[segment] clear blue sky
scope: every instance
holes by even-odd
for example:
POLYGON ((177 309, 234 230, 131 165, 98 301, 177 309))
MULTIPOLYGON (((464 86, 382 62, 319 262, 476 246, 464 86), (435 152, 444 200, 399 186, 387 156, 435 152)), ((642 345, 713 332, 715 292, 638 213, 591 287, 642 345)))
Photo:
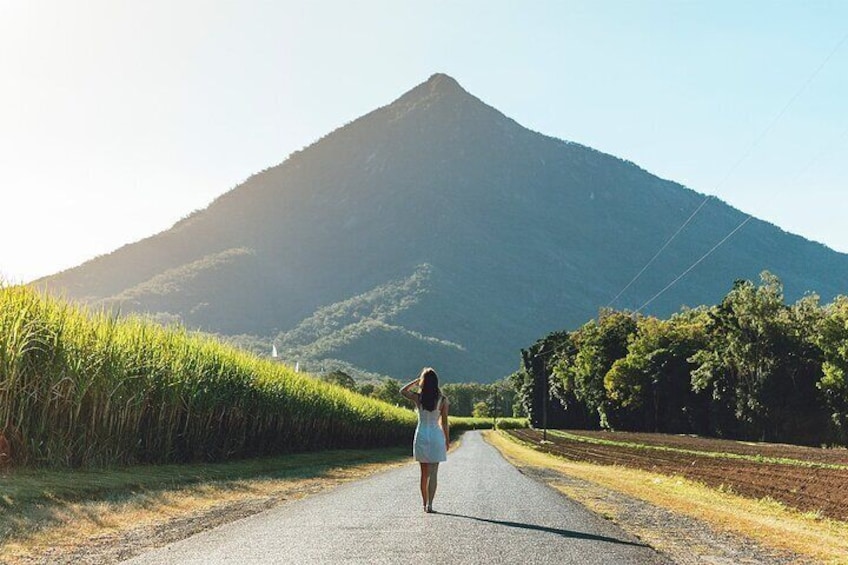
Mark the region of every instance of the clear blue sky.
POLYGON ((270 2, 248 1, 0 0, 0 210, 0 272, 13 281, 24 281, 68 267, 161 230, 263 168, 271 166, 335 128, 392 100, 436 71, 450 74, 472 93, 529 128, 625 158, 658 175, 721 198, 749 213, 848 253, 848 42, 844 43, 810 83, 808 79, 848 32, 848 2, 710 1, 574 1, 270 2), (726 175, 804 84, 805 88, 742 164, 726 175))

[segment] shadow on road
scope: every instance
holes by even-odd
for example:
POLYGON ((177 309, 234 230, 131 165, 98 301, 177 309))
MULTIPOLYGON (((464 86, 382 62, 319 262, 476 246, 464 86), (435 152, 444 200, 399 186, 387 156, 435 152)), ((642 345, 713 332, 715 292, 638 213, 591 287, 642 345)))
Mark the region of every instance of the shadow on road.
POLYGON ((445 516, 450 516, 474 520, 493 524, 544 532, 560 535, 569 538, 590 540, 614 543, 624 545, 642 547, 651 547, 645 544, 634 543, 614 538, 579 532, 531 524, 482 518, 478 517, 451 513, 447 512, 438 512, 434 511, 433 513, 445 516))

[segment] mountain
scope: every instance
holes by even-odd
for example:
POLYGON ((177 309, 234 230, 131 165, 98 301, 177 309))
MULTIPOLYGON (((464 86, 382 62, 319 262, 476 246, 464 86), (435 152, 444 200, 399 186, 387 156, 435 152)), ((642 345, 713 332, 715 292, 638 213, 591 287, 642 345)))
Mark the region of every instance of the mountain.
MULTIPOLYGON (((341 127, 278 165, 262 171, 170 229, 35 283, 77 300, 184 321, 187 326, 226 335, 245 334, 275 339, 283 358, 316 370, 329 364, 398 377, 415 374, 423 365, 433 365, 449 380, 492 380, 517 369, 520 348, 553 330, 573 328, 592 317, 615 296, 703 201, 704 196, 673 182, 656 177, 632 163, 584 146, 532 132, 465 91, 453 78, 437 73, 393 102, 341 127)), ((816 290, 825 300, 848 290, 848 257, 764 222, 753 220, 650 307, 650 312, 665 315, 685 304, 714 303, 727 292, 736 278, 755 278, 764 269, 782 278, 788 299, 816 290)), ((637 308, 737 226, 747 215, 713 198, 615 306, 637 308)))

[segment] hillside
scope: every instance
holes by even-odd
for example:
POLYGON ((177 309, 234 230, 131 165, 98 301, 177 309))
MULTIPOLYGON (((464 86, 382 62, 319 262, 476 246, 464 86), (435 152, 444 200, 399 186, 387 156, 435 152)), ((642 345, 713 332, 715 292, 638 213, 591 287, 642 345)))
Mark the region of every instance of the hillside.
MULTIPOLYGON (((519 349, 552 330, 578 326, 590 318, 617 293, 703 200, 704 195, 650 174, 634 164, 575 143, 559 140, 528 130, 462 89, 454 79, 439 73, 390 104, 360 118, 251 178, 168 230, 35 283, 75 299, 154 315, 215 333, 278 337, 278 346, 286 359, 316 369, 324 359, 336 359, 368 371, 401 377, 433 364, 449 380, 493 380, 518 368, 519 349)), ((715 303, 738 278, 754 278, 765 269, 783 279, 789 300, 814 290, 827 300, 848 290, 848 257, 756 219, 653 305, 650 311, 664 316, 685 304, 715 303)), ((714 198, 643 277, 619 300, 617 307, 638 307, 716 243, 746 216, 714 198)))

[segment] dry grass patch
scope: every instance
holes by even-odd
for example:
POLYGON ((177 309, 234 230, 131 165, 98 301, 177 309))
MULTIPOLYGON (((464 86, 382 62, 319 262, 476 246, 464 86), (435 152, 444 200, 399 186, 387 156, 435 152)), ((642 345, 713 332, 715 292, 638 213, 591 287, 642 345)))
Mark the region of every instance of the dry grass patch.
MULTIPOLYGON (((704 521, 721 530, 732 532, 754 540, 767 547, 791 551, 825 563, 848 563, 848 523, 821 518, 813 513, 803 513, 783 506, 771 500, 754 500, 741 497, 731 492, 714 489, 679 477, 668 476, 616 466, 606 466, 571 461, 540 452, 501 433, 486 432, 486 438, 511 462, 550 470, 587 481, 673 511, 704 521)), ((586 497, 575 491, 570 492, 566 489, 564 494, 572 494, 582 502, 586 497)), ((591 500, 586 505, 592 507, 591 500)))
POLYGON ((224 523, 256 513, 286 501, 295 500, 409 461, 408 449, 393 448, 380 450, 346 450, 214 465, 145 467, 118 471, 34 472, 26 474, 0 476, 0 486, 11 492, 0 503, 0 561, 7 563, 64 562, 113 562, 224 523))

